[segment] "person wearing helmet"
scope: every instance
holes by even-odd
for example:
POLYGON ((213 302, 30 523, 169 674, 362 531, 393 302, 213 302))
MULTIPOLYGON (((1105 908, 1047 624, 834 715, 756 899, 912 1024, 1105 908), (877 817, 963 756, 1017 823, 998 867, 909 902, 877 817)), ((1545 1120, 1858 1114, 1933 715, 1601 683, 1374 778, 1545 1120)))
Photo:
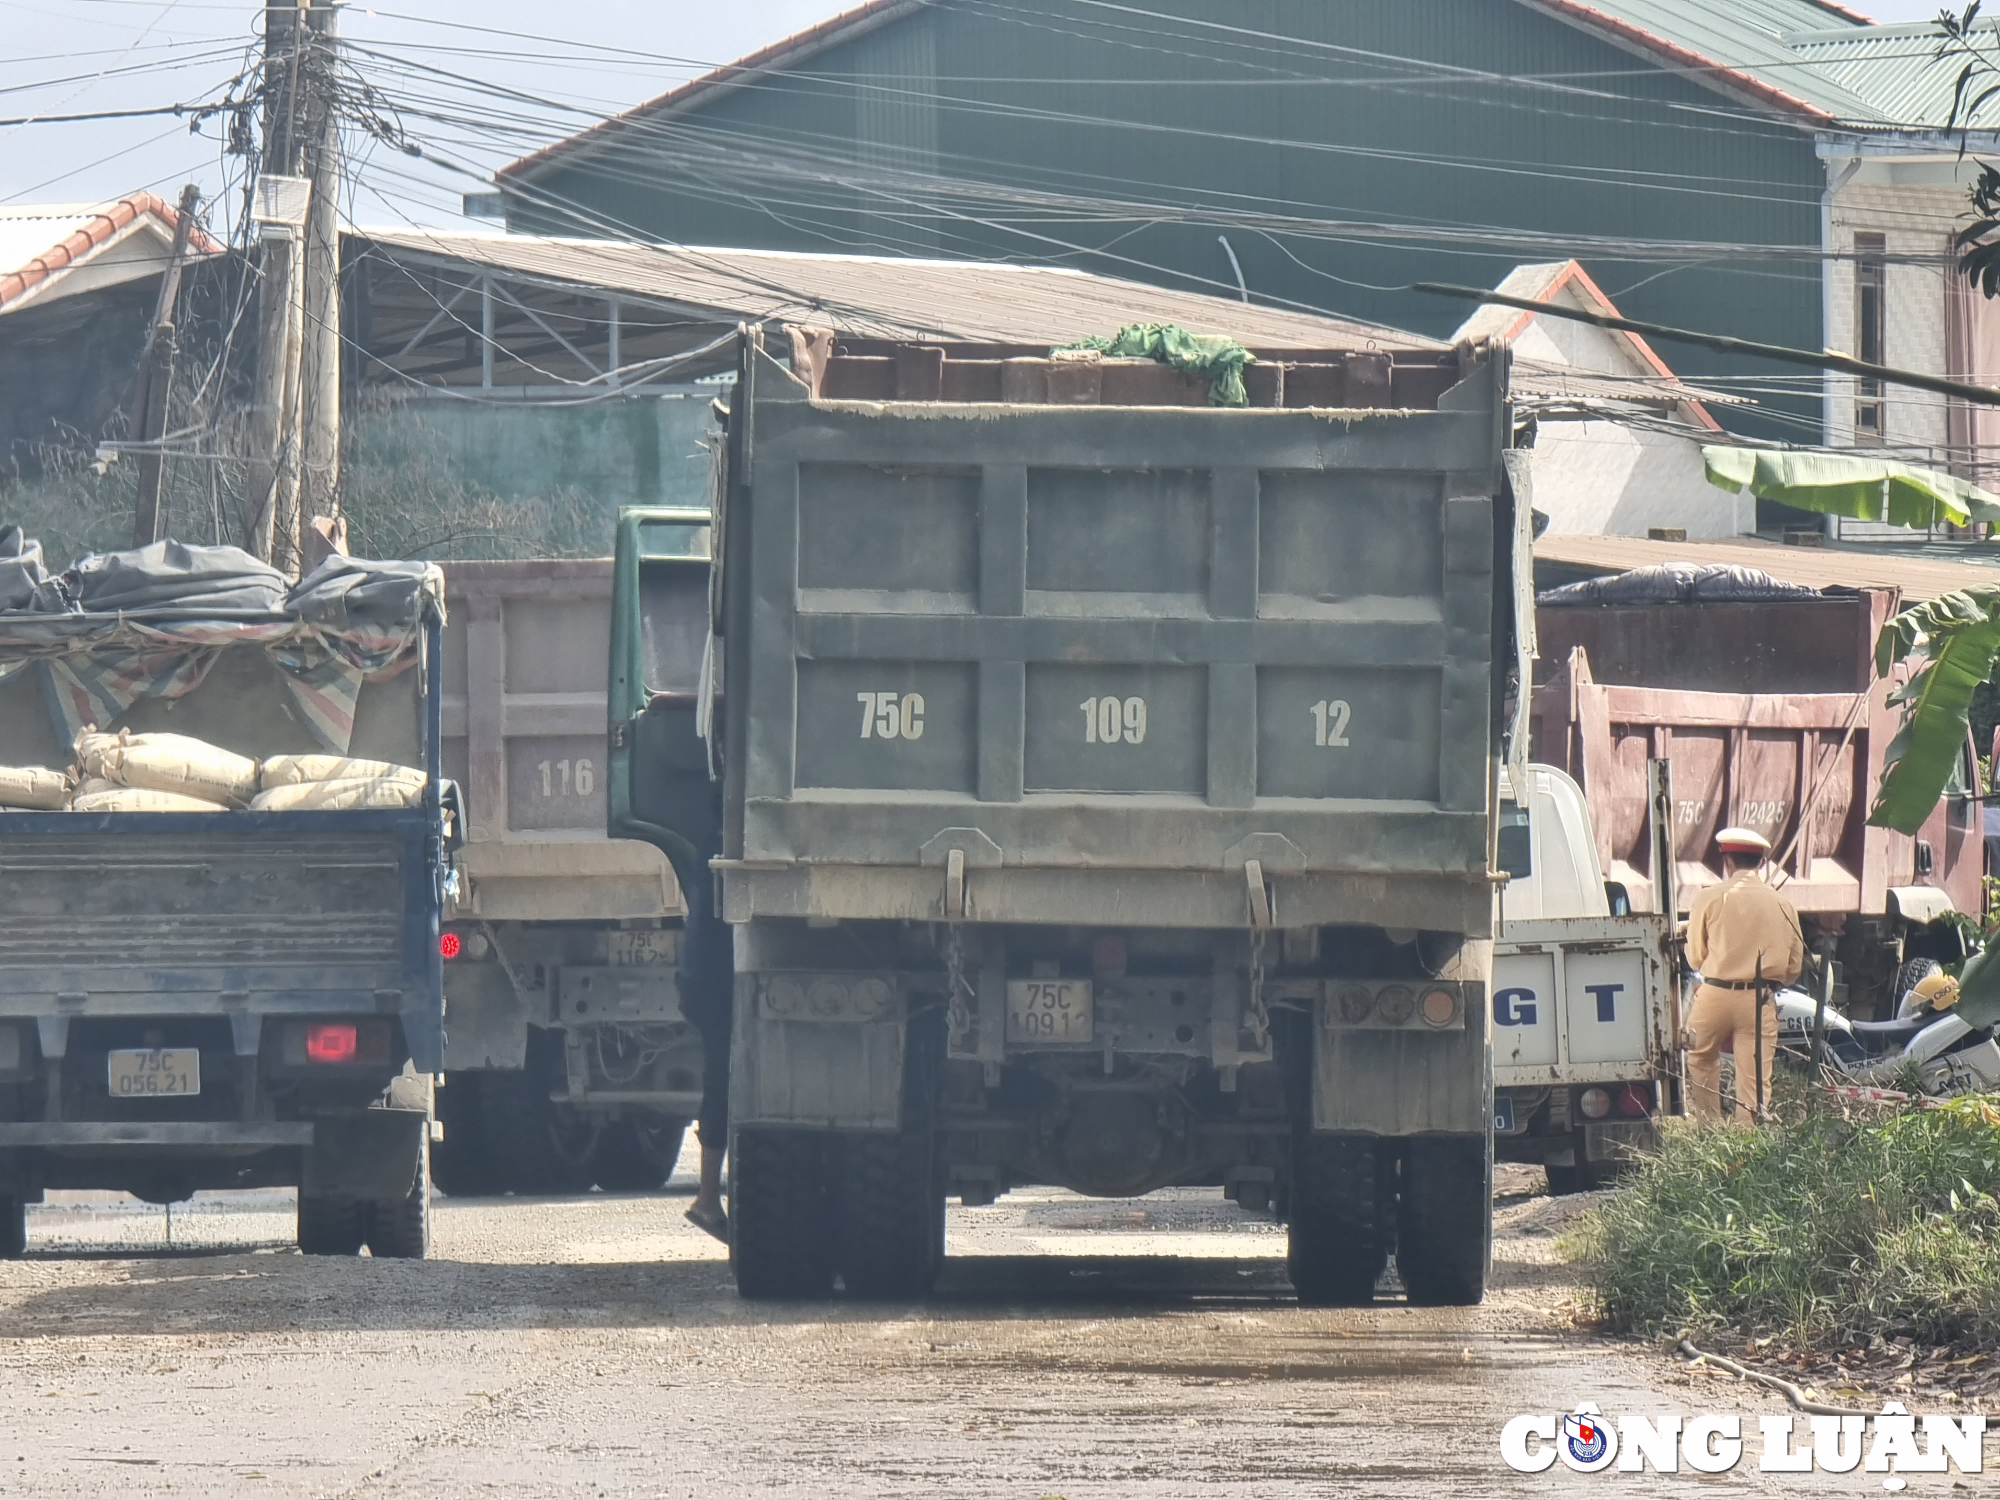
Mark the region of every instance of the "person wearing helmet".
POLYGON ((1726 879, 1699 892, 1692 900, 1687 933, 1687 957, 1702 977, 1690 1014, 1691 1047, 1688 1055, 1689 1105, 1696 1119, 1721 1119, 1720 1069, 1722 1052, 1732 1048, 1737 1062, 1736 1119, 1741 1124, 1755 1121, 1769 1102, 1772 1064, 1777 1045, 1778 1021, 1770 993, 1797 980, 1805 959, 1803 937, 1796 908, 1758 873, 1771 851, 1770 841, 1751 829, 1731 826, 1716 836, 1726 879))

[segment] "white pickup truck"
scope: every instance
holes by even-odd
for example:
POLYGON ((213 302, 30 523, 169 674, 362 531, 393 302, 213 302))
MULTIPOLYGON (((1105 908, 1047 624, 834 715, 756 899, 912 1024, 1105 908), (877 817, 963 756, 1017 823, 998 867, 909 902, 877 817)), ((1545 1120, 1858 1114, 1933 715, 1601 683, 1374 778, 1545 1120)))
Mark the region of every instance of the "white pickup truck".
POLYGON ((1492 994, 1495 1159, 1543 1165, 1555 1194, 1599 1187, 1628 1152, 1656 1140, 1658 1117, 1683 1110, 1678 1050, 1679 1009, 1671 914, 1631 913, 1622 888, 1606 884, 1583 793, 1575 781, 1558 768, 1532 764, 1526 771, 1526 801, 1507 796, 1501 807, 1500 863, 1510 878, 1502 889, 1492 994))

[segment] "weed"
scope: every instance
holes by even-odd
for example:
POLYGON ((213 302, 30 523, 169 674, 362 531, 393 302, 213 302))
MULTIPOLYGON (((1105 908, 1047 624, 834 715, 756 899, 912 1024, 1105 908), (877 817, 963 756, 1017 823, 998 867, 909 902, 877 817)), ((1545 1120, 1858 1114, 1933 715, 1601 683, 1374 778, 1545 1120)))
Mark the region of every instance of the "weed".
POLYGON ((1731 1327, 1755 1334, 1779 1333, 1801 1342, 1850 1341, 1902 1332, 1938 1342, 2000 1342, 2000 1111, 1993 1099, 1974 1096, 1939 1109, 1865 1118, 1837 1116, 1761 1129, 1667 1121, 1660 1150, 1633 1167, 1606 1203, 1571 1234, 1566 1248, 1581 1261, 1606 1322, 1621 1330, 1650 1334, 1731 1327))

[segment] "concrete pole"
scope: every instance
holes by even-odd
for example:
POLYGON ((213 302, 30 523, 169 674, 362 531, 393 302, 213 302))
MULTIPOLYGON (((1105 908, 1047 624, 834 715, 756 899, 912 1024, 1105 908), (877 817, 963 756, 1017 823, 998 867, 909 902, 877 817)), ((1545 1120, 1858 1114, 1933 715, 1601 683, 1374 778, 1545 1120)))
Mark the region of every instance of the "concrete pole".
POLYGON ((339 515, 342 348, 339 245, 342 168, 338 113, 334 99, 337 11, 332 0, 314 0, 306 16, 310 64, 305 75, 313 90, 304 113, 312 190, 304 241, 301 382, 301 457, 298 511, 302 522, 292 533, 302 536, 306 521, 339 515))

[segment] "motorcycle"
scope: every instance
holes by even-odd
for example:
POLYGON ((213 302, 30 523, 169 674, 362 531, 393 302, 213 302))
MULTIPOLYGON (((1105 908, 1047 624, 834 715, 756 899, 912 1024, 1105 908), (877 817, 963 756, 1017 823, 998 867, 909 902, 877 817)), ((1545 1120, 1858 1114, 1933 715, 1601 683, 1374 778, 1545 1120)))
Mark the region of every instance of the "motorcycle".
MULTIPOLYGON (((1950 981, 1936 982, 1928 977, 1904 990, 1896 1019, 1879 1022, 1854 1021, 1830 1005, 1825 1012, 1824 1066, 1835 1075, 1858 1085, 1900 1090, 1912 1084, 1926 1095, 1939 1096, 2000 1090, 2000 1026, 1971 1024, 1955 1010, 1956 985, 1950 981)), ((1798 988, 1786 988, 1775 993, 1780 1053, 1810 1064, 1817 1003, 1815 997, 1798 988)))

